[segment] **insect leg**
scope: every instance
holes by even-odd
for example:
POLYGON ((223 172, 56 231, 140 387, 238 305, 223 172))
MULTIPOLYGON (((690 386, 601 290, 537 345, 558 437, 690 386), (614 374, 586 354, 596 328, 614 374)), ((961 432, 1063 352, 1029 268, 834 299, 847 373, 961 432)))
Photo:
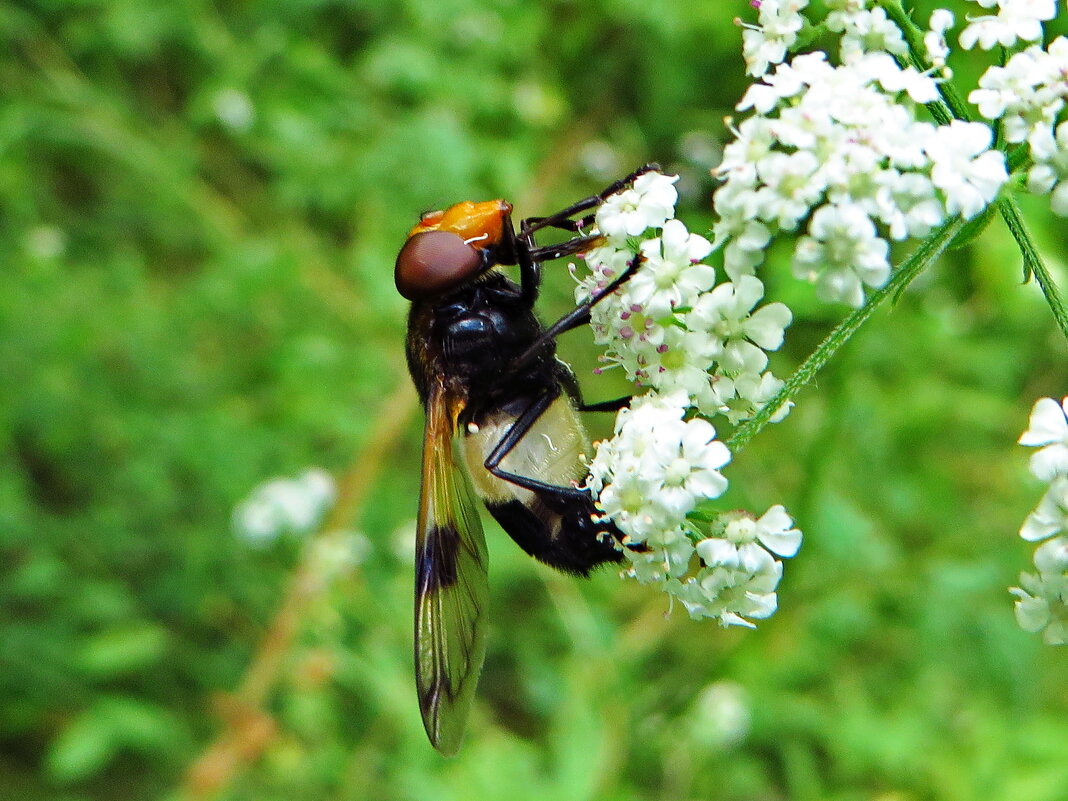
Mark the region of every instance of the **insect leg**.
POLYGON ((557 371, 557 378, 567 394, 572 400, 578 411, 583 412, 608 412, 617 411, 627 406, 634 397, 630 395, 614 399, 588 404, 584 400, 581 388, 575 375, 571 369, 561 362, 557 371))
MULTIPOLYGON (((657 163, 649 163, 607 187, 599 193, 575 203, 560 211, 545 217, 533 217, 522 219, 518 233, 512 224, 510 215, 505 216, 504 237, 500 252, 507 255, 501 261, 508 263, 515 263, 520 266, 523 297, 531 306, 535 302, 540 284, 540 262, 557 259, 583 252, 601 244, 602 237, 598 235, 582 235, 558 244, 537 247, 534 237, 534 232, 548 226, 578 233, 593 222, 593 215, 587 215, 576 220, 570 219, 573 215, 600 205, 607 198, 630 184, 641 175, 660 168, 657 163)), ((587 321, 579 318, 574 324, 559 330, 568 330, 587 321)), ((604 291, 609 294, 623 280, 604 291)), ((591 307, 597 300, 592 299, 591 307)))
POLYGON ((629 395, 618 398, 590 404, 580 403, 577 409, 582 412, 615 412, 628 406, 633 398, 633 396, 629 395))
POLYGON ((509 213, 503 217, 502 240, 497 249, 498 255, 497 263, 516 264, 520 269, 520 278, 521 296, 524 303, 531 307, 535 304, 540 288, 541 277, 540 270, 540 259, 532 255, 534 242, 532 235, 517 234, 509 213))
POLYGON ((631 184, 634 180, 645 173, 659 169, 659 164, 650 163, 645 165, 607 187, 598 194, 590 196, 571 205, 560 211, 546 217, 524 220, 521 229, 521 233, 531 233, 545 227, 555 227, 570 230, 565 221, 573 215, 593 208, 601 204, 610 196, 631 184), (533 219, 533 223, 527 225, 533 219))
POLYGON ((590 309, 631 278, 644 260, 642 255, 638 254, 623 272, 603 289, 597 292, 588 299, 544 330, 534 342, 512 363, 511 368, 513 372, 526 366, 540 356, 547 342, 552 341, 560 334, 590 322, 590 309))
POLYGON ((577 220, 572 220, 567 218, 561 219, 557 219, 556 215, 548 217, 529 217, 522 220, 520 225, 522 229, 536 230, 542 227, 551 227, 576 233, 580 232, 583 228, 589 225, 593 220, 593 215, 587 215, 577 220))
POLYGON ((484 462, 485 468, 495 476, 529 490, 559 496, 590 498, 586 492, 577 488, 560 486, 509 472, 500 467, 500 463, 530 430, 542 413, 557 399, 552 393, 543 393, 535 398, 527 408, 521 413, 484 462))
POLYGON ((531 248, 530 252, 532 258, 538 261, 552 260, 575 254, 584 252, 603 243, 603 237, 599 235, 590 235, 577 237, 553 245, 531 248))

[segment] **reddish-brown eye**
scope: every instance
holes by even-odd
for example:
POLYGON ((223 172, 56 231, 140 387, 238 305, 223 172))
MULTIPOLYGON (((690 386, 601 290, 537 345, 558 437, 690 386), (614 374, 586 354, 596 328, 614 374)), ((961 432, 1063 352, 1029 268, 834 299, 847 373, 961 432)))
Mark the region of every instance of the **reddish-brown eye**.
POLYGON ((477 274, 483 265, 480 252, 468 245, 459 234, 443 231, 428 231, 412 235, 398 254, 395 269, 396 286, 401 295, 410 300, 437 294, 454 287, 477 274))

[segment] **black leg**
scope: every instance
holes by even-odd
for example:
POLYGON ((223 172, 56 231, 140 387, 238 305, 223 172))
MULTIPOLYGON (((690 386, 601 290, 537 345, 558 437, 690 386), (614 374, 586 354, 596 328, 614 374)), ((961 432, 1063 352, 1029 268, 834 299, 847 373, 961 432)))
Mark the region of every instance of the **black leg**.
POLYGON ((533 256, 533 239, 530 235, 524 236, 518 235, 512 223, 509 213, 502 220, 502 241, 494 252, 490 267, 499 264, 517 264, 520 269, 521 298, 529 307, 533 307, 539 293, 541 276, 539 260, 533 256))
POLYGON ((629 395, 614 399, 590 404, 579 404, 578 410, 582 412, 615 412, 628 406, 633 398, 633 396, 629 395))
POLYGON ((606 287, 592 296, 546 329, 542 333, 523 354, 522 353, 510 367, 514 371, 526 366, 540 355, 547 342, 554 340, 558 335, 590 322, 590 309, 631 278, 644 260, 641 254, 637 254, 624 271, 606 287))
POLYGON ((516 419, 509 430, 486 459, 484 465, 487 470, 495 476, 529 490, 561 497, 576 497, 588 499, 588 493, 575 487, 565 487, 551 484, 505 471, 500 467, 500 463, 528 432, 540 416, 557 398, 551 394, 546 393, 537 397, 516 419))
POLYGON ((526 220, 521 228, 521 233, 532 233, 544 227, 564 227, 564 231, 573 229, 565 227, 565 220, 580 212, 593 208, 603 203, 605 199, 631 184, 637 178, 643 174, 659 169, 659 164, 649 163, 607 187, 599 193, 583 199, 552 215, 541 218, 531 218, 534 222, 528 226, 526 220))
POLYGON ((531 257, 537 261, 548 261, 584 252, 603 243, 603 237, 599 235, 591 235, 577 237, 555 244, 531 249, 531 257))
POLYGON ((522 220, 520 224, 520 228, 530 230, 534 225, 538 228, 545 227, 551 227, 575 233, 579 233, 582 229, 590 224, 593 219, 593 215, 588 215, 577 220, 565 219, 559 220, 555 216, 547 217, 529 217, 522 220))

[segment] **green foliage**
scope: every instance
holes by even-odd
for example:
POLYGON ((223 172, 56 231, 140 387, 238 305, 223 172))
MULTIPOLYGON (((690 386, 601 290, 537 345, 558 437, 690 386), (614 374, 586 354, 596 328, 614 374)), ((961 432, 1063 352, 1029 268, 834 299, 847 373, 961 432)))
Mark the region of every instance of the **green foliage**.
MULTIPOLYGON (((235 690, 280 602, 302 547, 288 540, 257 550, 231 533, 230 510, 259 482, 316 464, 343 475, 384 420, 381 400, 401 382, 405 306, 391 284, 396 247, 419 212, 462 198, 507 197, 533 215, 581 196, 649 159, 683 173, 684 218, 695 231, 708 221, 709 168, 730 107, 743 90, 733 7, 651 2, 274 2, 227 4, 39 0, 0 7, 0 559, 0 799, 86 801, 172 797, 191 763, 224 727, 217 694, 235 690)), ((874 318, 802 396, 791 416, 753 441, 730 468, 732 503, 759 511, 781 500, 800 522, 807 544, 786 569, 778 614, 755 632, 724 631, 663 610, 658 599, 605 573, 579 584, 535 565, 488 525, 492 570, 490 651, 467 741, 458 759, 443 761, 424 740, 410 673, 411 564, 401 543, 415 513, 420 426, 414 417, 401 440, 369 457, 386 464, 355 521, 374 545, 365 563, 312 597, 265 710, 276 724, 261 753, 223 792, 226 799, 822 799, 1060 799, 1068 779, 1064 657, 1016 629, 1006 588, 1029 558, 1014 532, 1039 493, 1014 442, 1035 397, 1068 393, 1063 346, 1033 285, 1021 287, 1019 254, 996 218, 874 318), (737 689, 752 720, 747 734, 731 737, 702 703, 705 689, 737 689)), ((786 376, 838 319, 772 260, 768 295, 789 302, 797 315, 775 373, 786 376)), ((594 357, 578 336, 562 345, 596 398, 620 395, 620 385, 588 377, 594 357)), ((1040 243, 1063 248, 1060 231, 1039 204, 1025 210, 1040 243)), ((572 287, 562 269, 547 279, 546 316, 567 306, 572 287)))

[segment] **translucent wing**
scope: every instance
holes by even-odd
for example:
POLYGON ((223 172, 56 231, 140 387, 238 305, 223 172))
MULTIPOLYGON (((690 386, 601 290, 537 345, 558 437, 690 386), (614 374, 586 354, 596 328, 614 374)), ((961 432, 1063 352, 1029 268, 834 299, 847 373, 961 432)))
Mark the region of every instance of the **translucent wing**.
POLYGON ((454 450, 454 419, 445 389, 439 383, 432 387, 427 397, 421 492, 417 530, 415 576, 415 662, 417 687, 422 716, 429 739, 442 754, 451 755, 458 750, 485 655, 485 614, 487 591, 487 552, 476 503, 466 472, 458 465, 454 450))

